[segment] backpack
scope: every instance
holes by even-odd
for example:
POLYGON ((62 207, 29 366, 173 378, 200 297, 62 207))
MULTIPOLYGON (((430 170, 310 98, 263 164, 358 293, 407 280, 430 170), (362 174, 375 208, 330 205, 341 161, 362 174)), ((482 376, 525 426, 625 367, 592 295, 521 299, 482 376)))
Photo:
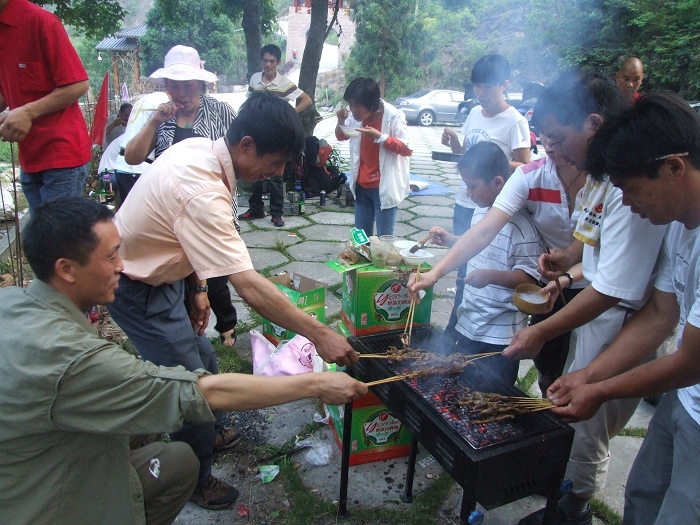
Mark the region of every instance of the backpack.
POLYGON ((311 136, 306 138, 303 158, 296 162, 289 163, 285 168, 284 179, 291 183, 300 182, 301 190, 305 192, 307 197, 314 197, 319 195, 322 190, 328 193, 335 191, 346 182, 346 177, 330 159, 333 149, 325 140, 311 136))

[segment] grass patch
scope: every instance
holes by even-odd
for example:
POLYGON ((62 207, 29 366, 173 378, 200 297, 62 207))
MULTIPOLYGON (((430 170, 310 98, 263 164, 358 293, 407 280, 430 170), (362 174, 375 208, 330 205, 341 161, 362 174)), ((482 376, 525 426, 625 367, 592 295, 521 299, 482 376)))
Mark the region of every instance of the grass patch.
MULTIPOLYGON (((368 508, 352 505, 350 510, 351 514, 350 519, 354 525, 380 523, 388 525, 436 525, 441 523, 438 515, 440 507, 454 482, 446 473, 437 478, 419 497, 418 495, 407 511, 383 508, 368 508)), ((292 462, 282 462, 281 473, 285 488, 289 494, 292 504, 290 510, 284 517, 284 523, 288 525, 296 525, 322 523, 328 523, 336 517, 338 508, 335 504, 322 498, 306 488, 292 462)))
POLYGON ((219 363, 219 373, 241 373, 252 374, 252 363, 240 356, 235 347, 230 347, 223 344, 217 337, 216 339, 212 339, 212 343, 216 352, 217 352, 219 363))
POLYGON ((524 377, 517 379, 516 384, 517 388, 529 395, 530 394, 530 390, 533 385, 537 380, 538 376, 537 370, 535 366, 532 366, 528 371, 524 377))
POLYGON ((623 517, 605 503, 595 498, 591 498, 590 504, 593 514, 607 525, 621 525, 623 517))
POLYGON ((640 438, 645 438, 647 433, 647 428, 641 427, 626 427, 617 435, 622 436, 640 438))

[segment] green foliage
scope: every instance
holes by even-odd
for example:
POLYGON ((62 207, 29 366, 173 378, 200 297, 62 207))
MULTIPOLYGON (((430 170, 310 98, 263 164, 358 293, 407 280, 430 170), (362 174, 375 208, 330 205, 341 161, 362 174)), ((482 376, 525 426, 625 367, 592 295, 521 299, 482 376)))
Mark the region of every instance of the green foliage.
POLYGON ((51 5, 55 7, 54 13, 64 24, 72 26, 77 32, 90 37, 100 36, 104 37, 118 29, 127 12, 122 8, 117 0, 31 0, 39 6, 51 5))
POLYGON ((98 60, 98 53, 94 47, 102 40, 100 37, 90 37, 85 36, 73 38, 73 42, 77 52, 88 74, 90 86, 97 97, 105 74, 111 70, 112 61, 109 53, 103 53, 102 60, 98 60))
POLYGON ((217 14, 218 5, 212 0, 156 0, 153 8, 148 15, 148 29, 141 41, 143 62, 142 73, 146 76, 162 66, 164 56, 171 47, 178 44, 187 45, 195 48, 199 51, 201 59, 205 61, 207 70, 216 71, 223 83, 239 81, 245 77, 245 48, 242 32, 236 30, 230 19, 224 14, 217 14))
POLYGON ((545 51, 545 58, 560 68, 581 67, 586 70, 602 72, 612 75, 616 72, 622 59, 629 56, 639 56, 645 65, 645 80, 642 90, 671 89, 690 99, 700 98, 700 67, 696 51, 700 42, 700 2, 688 0, 678 2, 642 0, 560 0, 553 3, 549 0, 534 0, 528 28, 534 46, 545 51))
POLYGON ((350 80, 359 76, 370 77, 377 81, 383 90, 383 97, 388 100, 392 100, 398 96, 417 90, 423 80, 424 75, 420 62, 421 50, 425 45, 426 34, 423 28, 422 17, 416 16, 414 0, 398 0, 388 3, 381 0, 356 0, 353 4, 353 15, 356 25, 356 42, 346 62, 346 78, 350 80))

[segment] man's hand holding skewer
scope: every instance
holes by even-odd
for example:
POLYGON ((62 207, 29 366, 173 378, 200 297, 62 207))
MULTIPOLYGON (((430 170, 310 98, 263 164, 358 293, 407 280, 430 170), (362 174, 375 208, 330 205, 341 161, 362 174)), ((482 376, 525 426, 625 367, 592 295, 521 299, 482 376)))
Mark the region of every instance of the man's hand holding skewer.
POLYGON ((605 400, 599 385, 595 383, 589 383, 585 368, 559 377, 550 387, 547 392, 547 398, 558 406, 553 412, 567 422, 575 422, 588 419, 596 413, 605 400))

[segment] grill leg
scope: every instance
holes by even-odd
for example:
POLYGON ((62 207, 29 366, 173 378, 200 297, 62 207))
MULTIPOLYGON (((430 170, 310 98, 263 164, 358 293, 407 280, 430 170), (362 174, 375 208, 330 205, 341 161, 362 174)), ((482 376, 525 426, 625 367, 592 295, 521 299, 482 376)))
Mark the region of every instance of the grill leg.
POLYGON ((471 523, 469 519, 472 513, 476 508, 477 501, 471 497, 467 495, 467 491, 463 489, 463 493, 461 502, 460 515, 460 525, 468 525, 471 523))
POLYGON ((341 465, 339 502, 338 517, 344 519, 350 516, 347 509, 349 468, 351 442, 352 416, 353 403, 349 402, 344 405, 344 411, 342 445, 342 454, 341 465))
POLYGON ((410 449, 406 479, 406 487, 404 493, 400 495, 400 499, 404 502, 409 503, 413 501, 414 497, 412 493, 415 470, 415 466, 418 449, 418 439, 413 436, 410 449))
POLYGON ((543 517, 542 525, 554 525, 556 522, 556 511, 559 497, 561 495, 558 481, 557 484, 551 486, 547 492, 547 500, 543 517))

